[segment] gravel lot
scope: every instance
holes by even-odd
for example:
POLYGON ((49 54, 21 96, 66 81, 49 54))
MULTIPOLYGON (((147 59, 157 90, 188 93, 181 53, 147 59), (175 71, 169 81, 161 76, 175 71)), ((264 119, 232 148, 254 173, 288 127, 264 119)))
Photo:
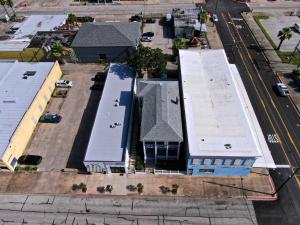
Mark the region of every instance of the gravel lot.
MULTIPOLYGON (((271 37, 274 43, 278 46, 280 40, 278 39, 277 35, 279 31, 280 30, 285 27, 293 27, 296 22, 299 23, 300 21, 299 17, 293 16, 279 16, 275 17, 271 15, 268 19, 264 19, 260 20, 262 25, 263 25, 266 30, 271 37)), ((292 30, 292 38, 284 41, 281 47, 281 51, 293 51, 300 38, 300 33, 295 32, 293 28, 292 30)))

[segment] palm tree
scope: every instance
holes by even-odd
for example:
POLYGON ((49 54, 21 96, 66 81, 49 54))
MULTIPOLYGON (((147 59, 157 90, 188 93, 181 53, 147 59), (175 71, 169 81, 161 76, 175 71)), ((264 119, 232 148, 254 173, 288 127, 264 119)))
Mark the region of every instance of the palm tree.
POLYGON ((13 12, 14 17, 16 15, 14 10, 13 7, 14 4, 12 0, 6 0, 6 5, 8 5, 11 9, 13 12))
POLYGON ((3 7, 7 15, 9 16, 9 14, 5 6, 7 2, 5 1, 7 0, 0 0, 0 3, 3 7))
POLYGON ((64 58, 62 57, 65 56, 72 56, 73 54, 72 50, 64 47, 61 43, 57 41, 57 42, 54 43, 51 47, 51 53, 56 59, 57 61, 58 59, 59 63, 64 64, 65 62, 64 58))
POLYGON ((287 27, 283 28, 283 29, 279 31, 277 36, 280 40, 280 42, 276 50, 279 50, 284 40, 288 39, 289 40, 292 36, 292 32, 290 28, 288 27, 287 27))

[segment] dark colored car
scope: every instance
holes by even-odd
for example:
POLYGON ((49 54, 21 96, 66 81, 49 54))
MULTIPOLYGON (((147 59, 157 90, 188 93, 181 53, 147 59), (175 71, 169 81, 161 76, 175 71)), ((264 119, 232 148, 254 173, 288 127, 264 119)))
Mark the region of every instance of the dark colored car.
POLYGON ((60 115, 54 114, 56 115, 50 114, 45 114, 41 116, 39 120, 39 122, 44 123, 58 123, 60 122, 62 117, 60 115))
POLYGON ((154 37, 154 33, 152 32, 146 32, 142 34, 142 37, 152 37, 150 38, 154 37))
POLYGON ((18 164, 29 165, 39 165, 41 163, 42 159, 42 157, 37 155, 22 155, 18 160, 18 164))
POLYGON ((152 18, 146 18, 145 23, 155 23, 156 21, 156 19, 152 18))
POLYGON ((67 96, 68 90, 66 89, 59 89, 55 91, 54 92, 52 95, 52 97, 65 98, 67 96))
POLYGON ((96 81, 100 82, 104 82, 106 78, 106 73, 100 72, 98 72, 95 76, 93 80, 96 81))
POLYGON ((153 40, 151 38, 146 36, 142 36, 140 40, 142 42, 150 42, 153 40))
POLYGON ((141 22, 142 20, 142 16, 138 15, 133 15, 135 16, 131 16, 130 21, 133 22, 141 22))

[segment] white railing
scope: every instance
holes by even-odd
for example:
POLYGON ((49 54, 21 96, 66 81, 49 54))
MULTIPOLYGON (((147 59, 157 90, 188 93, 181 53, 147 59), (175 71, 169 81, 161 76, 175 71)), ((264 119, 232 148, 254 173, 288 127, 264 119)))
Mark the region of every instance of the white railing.
POLYGON ((169 174, 174 175, 186 175, 186 171, 174 170, 156 170, 155 168, 154 173, 155 174, 160 174, 171 175, 169 174))

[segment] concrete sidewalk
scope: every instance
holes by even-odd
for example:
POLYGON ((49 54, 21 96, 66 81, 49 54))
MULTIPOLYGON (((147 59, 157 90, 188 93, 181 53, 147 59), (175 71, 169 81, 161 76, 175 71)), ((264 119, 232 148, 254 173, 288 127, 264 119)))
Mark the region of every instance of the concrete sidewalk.
POLYGON ((291 99, 297 108, 300 113, 300 96, 298 88, 293 85, 290 85, 294 83, 292 79, 288 75, 292 73, 293 69, 296 69, 296 65, 286 64, 288 63, 283 63, 262 31, 255 21, 252 13, 242 13, 242 15, 249 27, 256 40, 257 40, 263 51, 263 53, 266 57, 269 63, 271 68, 276 75, 278 71, 279 72, 282 72, 278 74, 284 74, 286 75, 278 76, 279 81, 281 81, 286 84, 289 88, 290 95, 291 99))
POLYGON ((276 200, 278 196, 270 196, 274 191, 274 185, 266 169, 253 169, 253 171, 248 177, 201 177, 182 175, 165 175, 143 174, 125 174, 121 176, 120 174, 108 174, 110 175, 96 174, 86 175, 69 172, 40 172, 28 173, 24 172, 12 173, 0 173, 0 192, 5 193, 21 193, 44 194, 59 194, 92 195, 110 195, 109 193, 99 193, 96 187, 104 187, 109 184, 113 186, 113 190, 111 195, 116 195, 131 196, 139 195, 136 191, 132 192, 125 188, 129 185, 136 185, 141 182, 144 186, 144 190, 142 194, 146 196, 195 196, 203 198, 236 198, 245 197, 249 199, 261 199, 276 200), (162 186, 172 188, 173 183, 179 185, 178 191, 176 195, 171 193, 163 194, 160 188, 162 186), (87 185, 87 192, 83 193, 80 191, 72 191, 71 186, 82 182, 87 185))

